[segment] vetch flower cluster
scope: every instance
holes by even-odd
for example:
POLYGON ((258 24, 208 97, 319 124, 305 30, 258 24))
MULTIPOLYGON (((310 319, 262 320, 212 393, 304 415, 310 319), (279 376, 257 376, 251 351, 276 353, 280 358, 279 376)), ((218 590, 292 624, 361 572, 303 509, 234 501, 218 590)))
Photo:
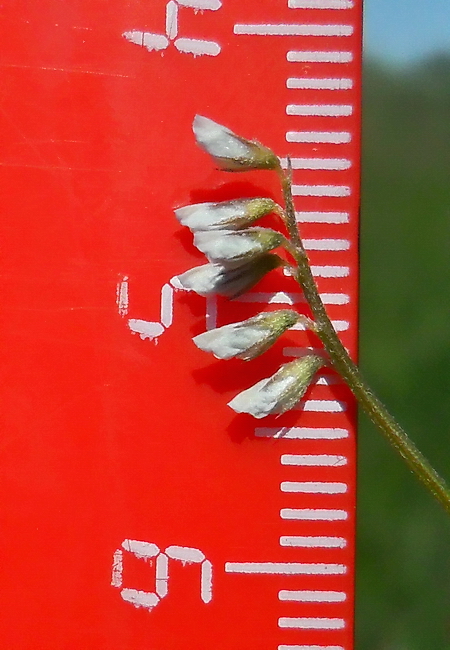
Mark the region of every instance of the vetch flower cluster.
POLYGON ((193 128, 199 146, 212 156, 220 168, 226 171, 273 170, 279 177, 284 203, 283 209, 270 198, 257 197, 197 204, 178 208, 175 212, 179 221, 194 233, 194 243, 208 257, 208 263, 187 271, 177 278, 180 286, 204 296, 218 294, 232 298, 249 290, 267 273, 282 265, 288 268, 290 276, 301 288, 313 319, 289 309, 265 312, 244 321, 223 326, 196 336, 193 343, 220 359, 238 358, 248 361, 268 350, 286 330, 301 322, 319 338, 324 348, 323 354, 308 354, 280 367, 278 371, 238 394, 228 404, 236 413, 247 413, 258 419, 290 410, 303 398, 317 371, 325 364, 335 367, 368 415, 424 485, 450 514, 450 489, 367 385, 334 328, 322 301, 298 228, 293 200, 290 161, 288 157, 286 170, 282 169, 279 159, 272 151, 258 142, 241 137, 225 127, 205 117, 195 116, 193 128), (287 232, 287 237, 278 231, 255 226, 255 221, 272 212, 280 217, 287 232), (291 263, 272 251, 283 247, 291 263))
POLYGON ((283 366, 272 376, 261 380, 236 396, 228 403, 237 413, 249 413, 256 418, 285 412, 293 407, 305 394, 317 371, 325 364, 332 366, 347 384, 368 415, 418 478, 450 514, 450 489, 369 387, 335 330, 322 301, 298 227, 293 199, 290 158, 287 158, 287 170, 283 169, 277 155, 260 143, 237 135, 228 128, 198 114, 193 121, 193 130, 199 146, 212 156, 220 168, 226 171, 273 170, 279 177, 284 203, 283 209, 271 199, 259 197, 197 204, 178 208, 175 212, 179 221, 194 233, 194 244, 207 255, 209 263, 187 271, 178 277, 179 286, 205 296, 215 293, 233 298, 250 289, 267 273, 281 265, 288 266, 289 274, 300 286, 313 319, 297 314, 292 310, 265 312, 247 320, 211 330, 193 338, 197 346, 221 359, 239 358, 249 360, 263 353, 288 329, 301 320, 321 341, 324 354, 308 354, 283 366), (287 237, 276 231, 254 226, 255 221, 272 212, 280 216, 287 231, 287 237), (293 261, 289 264, 272 250, 282 246, 293 261))
MULTIPOLYGON (((291 252, 290 241, 279 231, 254 225, 257 220, 271 213, 278 215, 285 222, 286 212, 270 198, 256 197, 217 202, 208 202, 180 207, 174 211, 180 223, 188 227, 194 234, 194 245, 208 258, 208 263, 189 270, 178 276, 179 286, 203 296, 214 294, 234 298, 248 291, 270 271, 282 265, 287 266, 286 259, 273 252, 280 246, 291 252)), ((281 335, 300 321, 313 326, 311 321, 292 309, 263 312, 246 320, 210 330, 193 338, 197 347, 221 359, 239 358, 248 361, 264 353, 276 342, 281 335)), ((282 413, 292 408, 304 395, 319 368, 326 362, 322 355, 309 354, 283 366, 272 376, 264 379, 239 394, 228 405, 238 413, 248 413, 257 418, 282 413)), ((279 159, 271 150, 255 141, 248 140, 205 117, 196 115, 193 128, 198 145, 212 156, 221 169, 228 171, 242 171, 258 169, 281 170, 279 159)))

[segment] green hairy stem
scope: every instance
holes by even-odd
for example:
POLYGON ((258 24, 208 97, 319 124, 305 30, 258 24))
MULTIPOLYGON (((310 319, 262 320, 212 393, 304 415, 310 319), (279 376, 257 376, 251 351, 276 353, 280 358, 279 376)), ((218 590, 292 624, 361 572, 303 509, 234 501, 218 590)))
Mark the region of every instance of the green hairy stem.
POLYGON ((290 161, 286 173, 279 164, 277 171, 281 183, 285 205, 284 219, 290 240, 286 240, 285 248, 295 260, 296 266, 292 275, 301 287, 315 319, 315 326, 314 330, 321 340, 333 366, 345 381, 366 413, 404 460, 416 476, 450 514, 450 492, 449 487, 415 445, 390 413, 365 382, 358 368, 341 342, 328 316, 318 291, 296 222, 292 193, 290 161))

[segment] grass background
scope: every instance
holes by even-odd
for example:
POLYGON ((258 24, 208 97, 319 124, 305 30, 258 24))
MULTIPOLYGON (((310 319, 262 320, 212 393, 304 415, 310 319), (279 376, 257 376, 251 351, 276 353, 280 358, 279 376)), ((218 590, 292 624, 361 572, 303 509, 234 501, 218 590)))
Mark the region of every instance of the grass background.
MULTIPOLYGON (((361 230, 361 366, 369 382, 439 472, 450 479, 450 56, 441 54, 408 68, 393 70, 370 61, 365 65, 363 112, 363 164, 361 230)), ((417 481, 365 417, 361 415, 359 443, 359 509, 356 650, 450 650, 450 518, 417 481)))

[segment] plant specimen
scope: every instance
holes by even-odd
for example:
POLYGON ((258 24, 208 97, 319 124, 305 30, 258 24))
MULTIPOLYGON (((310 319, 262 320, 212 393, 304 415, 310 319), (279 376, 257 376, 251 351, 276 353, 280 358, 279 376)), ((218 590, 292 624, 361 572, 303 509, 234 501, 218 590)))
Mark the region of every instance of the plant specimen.
POLYGON ((323 344, 324 354, 308 354, 283 366, 272 376, 261 380, 232 399, 228 405, 238 413, 248 413, 258 419, 276 413, 283 413, 295 406, 305 393, 319 368, 327 364, 333 367, 350 387, 358 402, 419 479, 450 514, 450 491, 445 483, 366 383, 343 345, 328 316, 318 291, 296 221, 292 193, 290 160, 285 171, 275 153, 260 143, 237 135, 228 128, 198 114, 194 120, 193 129, 198 144, 212 156, 223 171, 272 170, 279 176, 285 206, 280 206, 270 199, 259 197, 185 206, 175 211, 178 220, 194 232, 194 243, 208 258, 207 264, 189 270, 177 277, 181 286, 204 296, 216 294, 234 298, 249 290, 265 275, 277 267, 285 266, 300 286, 311 311, 312 319, 291 310, 264 312, 247 320, 211 330, 194 338, 195 345, 221 359, 236 357, 249 360, 263 353, 289 328, 300 321, 318 337, 323 344), (286 233, 253 225, 257 220, 270 213, 278 214, 286 233), (273 252, 280 247, 286 251, 289 261, 273 252))

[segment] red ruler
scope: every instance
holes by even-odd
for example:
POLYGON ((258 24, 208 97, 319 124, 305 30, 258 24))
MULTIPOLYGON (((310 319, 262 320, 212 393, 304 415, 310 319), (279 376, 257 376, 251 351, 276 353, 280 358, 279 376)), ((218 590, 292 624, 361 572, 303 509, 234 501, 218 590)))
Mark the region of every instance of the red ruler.
POLYGON ((173 216, 173 209, 187 203, 255 196, 281 197, 273 172, 228 174, 214 170, 214 163, 195 145, 190 123, 197 112, 292 157, 297 215, 322 297, 345 345, 355 358, 357 338, 357 223, 359 190, 360 72, 361 8, 356 0, 119 0, 43 0, 37 4, 19 0, 1 8, 1 136, 3 368, 1 488, 3 497, 0 549, 2 571, 0 647, 9 650, 352 650, 355 477, 355 405, 350 393, 330 371, 321 374, 301 405, 285 415, 258 421, 230 410, 226 402, 318 341, 303 331, 290 331, 271 351, 252 363, 215 361, 192 344, 191 337, 207 328, 247 318, 262 310, 292 305, 306 313, 303 297, 292 279, 276 271, 237 301, 209 300, 174 289, 174 276, 204 261, 173 216))

